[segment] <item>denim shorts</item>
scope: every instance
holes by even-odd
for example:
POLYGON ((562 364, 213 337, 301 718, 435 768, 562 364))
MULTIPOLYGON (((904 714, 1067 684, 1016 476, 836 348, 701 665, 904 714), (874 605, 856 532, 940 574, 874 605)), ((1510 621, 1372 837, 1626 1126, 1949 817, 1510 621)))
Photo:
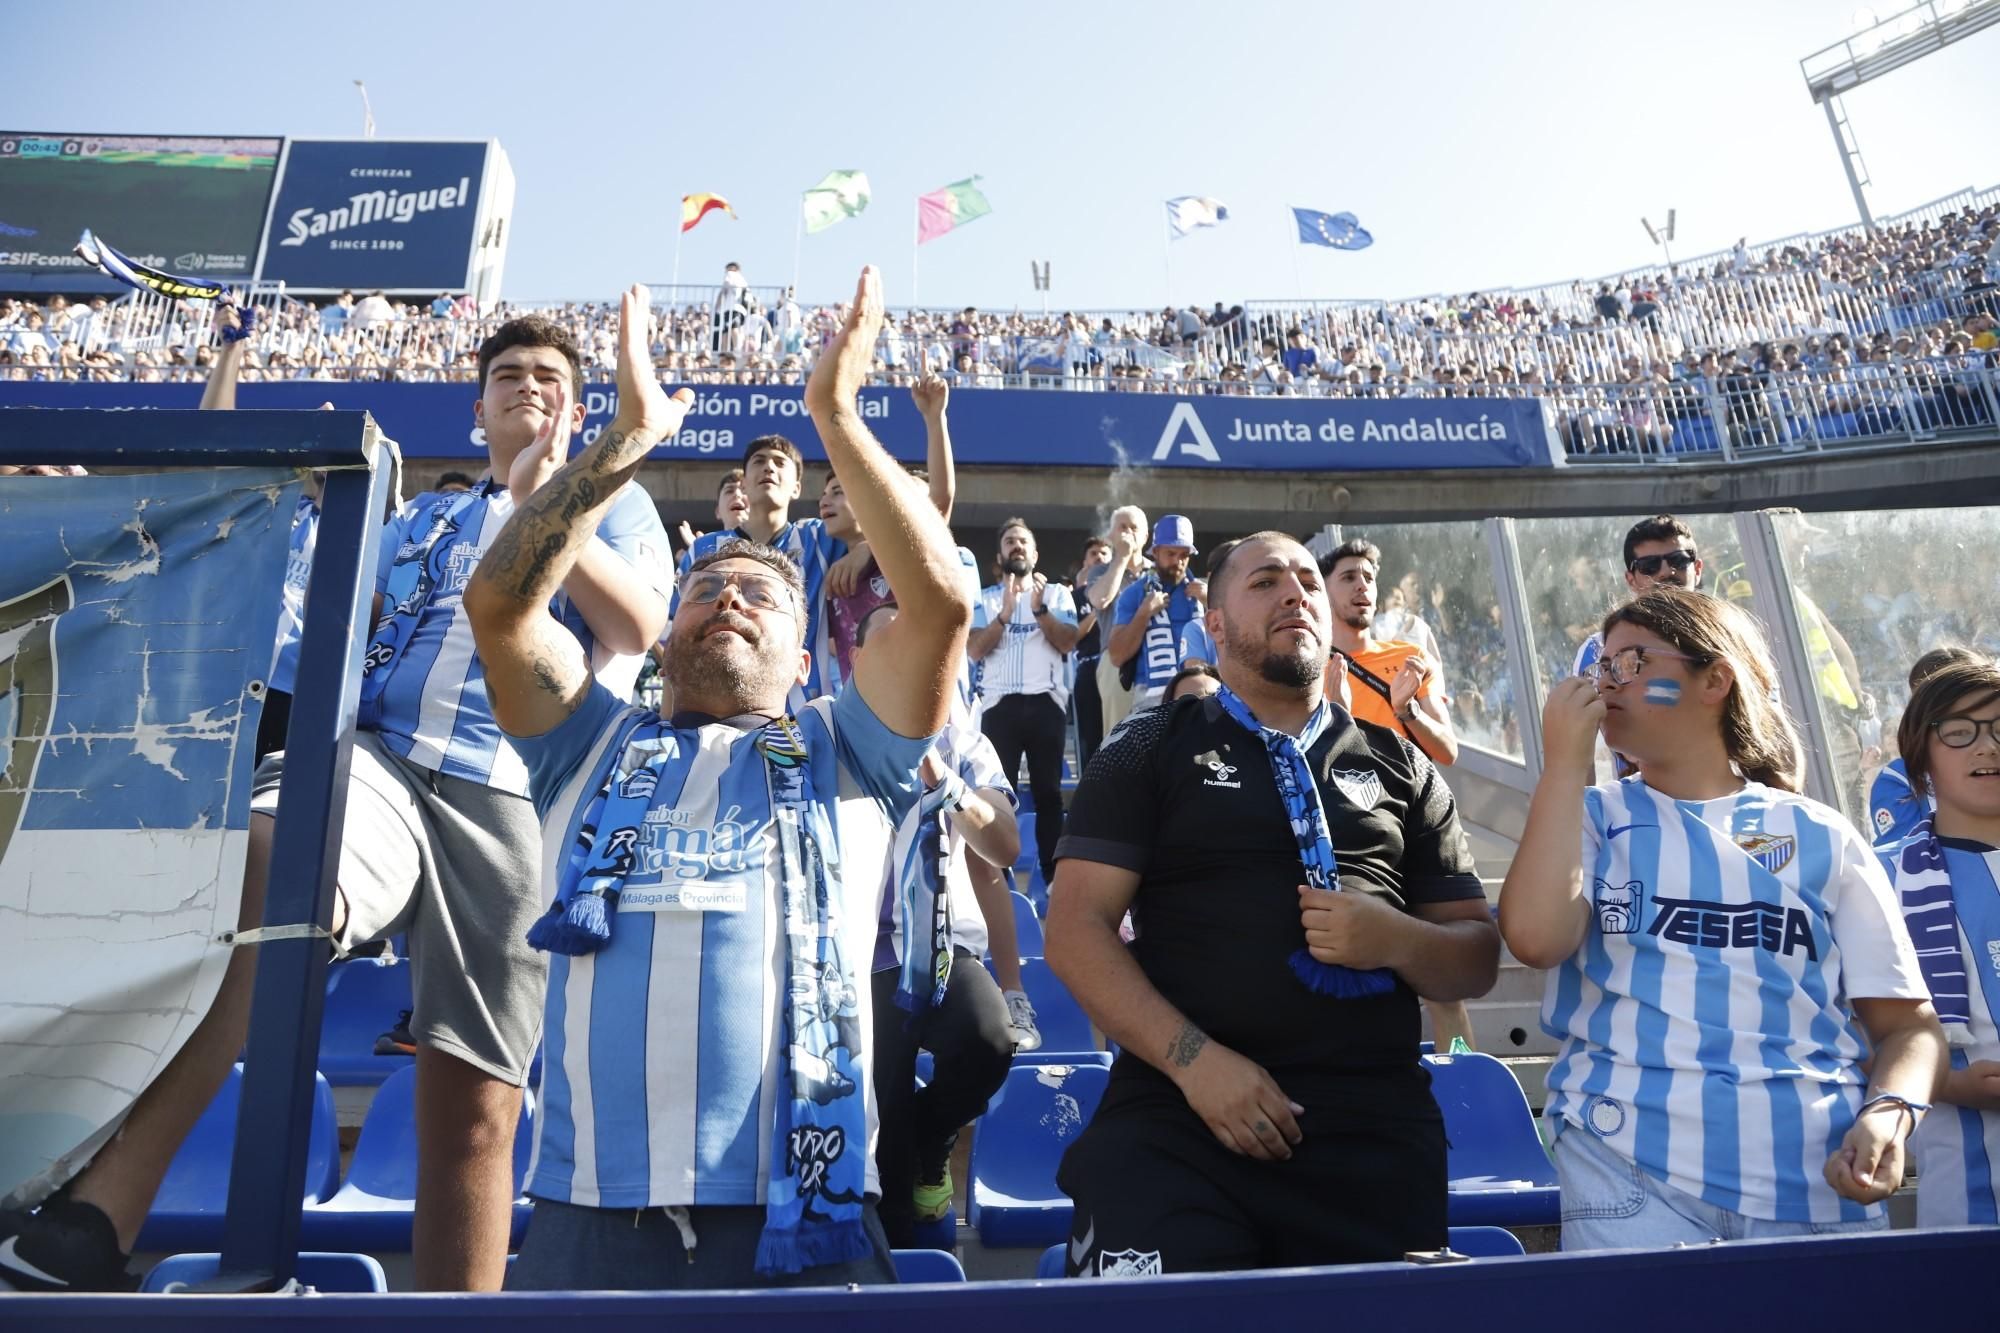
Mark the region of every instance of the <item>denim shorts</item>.
POLYGON ((1584 1128, 1558 1120, 1553 1155, 1560 1183, 1562 1224, 1561 1245, 1564 1251, 1625 1248, 1659 1248, 1720 1240, 1760 1239, 1877 1231, 1888 1227, 1887 1211, 1878 1209, 1874 1217, 1855 1221, 1791 1222, 1755 1218, 1714 1205, 1653 1177, 1584 1128))

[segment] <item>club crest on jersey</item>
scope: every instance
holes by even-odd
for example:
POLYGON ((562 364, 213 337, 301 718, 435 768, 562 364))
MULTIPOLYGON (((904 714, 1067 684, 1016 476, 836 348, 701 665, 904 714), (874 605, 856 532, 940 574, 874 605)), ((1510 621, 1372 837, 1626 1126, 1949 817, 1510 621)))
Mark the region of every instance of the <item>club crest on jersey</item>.
POLYGON ((1873 820, 1878 836, 1887 834, 1894 825, 1894 816, 1887 808, 1875 810, 1873 820))
POLYGON ((1635 934, 1639 931, 1644 895, 1643 882, 1635 880, 1621 885, 1613 885, 1602 879, 1593 879, 1593 906, 1601 934, 1609 935, 1635 934))
POLYGON ((1734 836, 1735 844, 1768 872, 1776 875, 1792 860, 1796 847, 1796 839, 1791 835, 1776 835, 1764 833, 1745 833, 1734 836))
POLYGON ((1136 1250, 1110 1251, 1100 1252, 1097 1276, 1101 1278, 1129 1278, 1159 1276, 1163 1273, 1160 1251, 1142 1252, 1136 1250))
POLYGON ((1379 776, 1374 770, 1350 770, 1332 769, 1327 773, 1330 779, 1352 804, 1362 809, 1372 809, 1381 801, 1383 790, 1379 776))

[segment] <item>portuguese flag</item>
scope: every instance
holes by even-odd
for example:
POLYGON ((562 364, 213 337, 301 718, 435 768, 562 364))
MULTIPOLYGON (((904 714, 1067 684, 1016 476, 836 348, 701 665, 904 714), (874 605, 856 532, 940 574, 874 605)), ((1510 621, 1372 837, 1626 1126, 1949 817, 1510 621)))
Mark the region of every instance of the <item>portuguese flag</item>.
POLYGON ((736 216, 733 209, 727 200, 721 196, 709 193, 686 194, 682 198, 682 220, 680 230, 684 233, 694 228, 709 212, 719 209, 728 214, 733 220, 736 216))
POLYGON ((918 244, 926 243, 992 211, 991 205, 977 186, 980 177, 975 176, 918 197, 918 244))

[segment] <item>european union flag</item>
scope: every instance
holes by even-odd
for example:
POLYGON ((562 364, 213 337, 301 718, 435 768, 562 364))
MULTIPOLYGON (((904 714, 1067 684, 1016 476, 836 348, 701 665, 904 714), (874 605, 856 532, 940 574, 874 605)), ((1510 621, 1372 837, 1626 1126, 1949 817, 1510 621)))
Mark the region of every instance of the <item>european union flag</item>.
POLYGON ((1299 239, 1302 243, 1347 250, 1360 250, 1373 244, 1373 236, 1362 227, 1352 213, 1344 212, 1332 214, 1301 208, 1293 208, 1299 239))

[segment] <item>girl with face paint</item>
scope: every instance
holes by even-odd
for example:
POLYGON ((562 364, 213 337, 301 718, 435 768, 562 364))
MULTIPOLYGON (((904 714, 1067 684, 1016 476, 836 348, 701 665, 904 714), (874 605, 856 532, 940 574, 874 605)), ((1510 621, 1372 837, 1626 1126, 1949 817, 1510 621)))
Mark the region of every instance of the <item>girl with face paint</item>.
POLYGON ((1544 705, 1544 769, 1499 901, 1501 933, 1517 958, 1550 971, 1541 1021, 1562 1046, 1548 1077, 1566 1249, 1652 1246, 1886 1227, 1882 1201, 1902 1183, 1906 1144, 1945 1071, 1945 1043, 1890 884, 1863 839, 1838 811, 1802 796, 1799 736, 1775 699, 1776 672, 1758 625, 1731 603, 1675 587, 1648 591, 1604 620, 1604 651, 1592 674, 1559 682, 1544 705), (1608 746, 1638 763, 1639 774, 1592 788, 1594 742, 1600 729, 1608 746))

